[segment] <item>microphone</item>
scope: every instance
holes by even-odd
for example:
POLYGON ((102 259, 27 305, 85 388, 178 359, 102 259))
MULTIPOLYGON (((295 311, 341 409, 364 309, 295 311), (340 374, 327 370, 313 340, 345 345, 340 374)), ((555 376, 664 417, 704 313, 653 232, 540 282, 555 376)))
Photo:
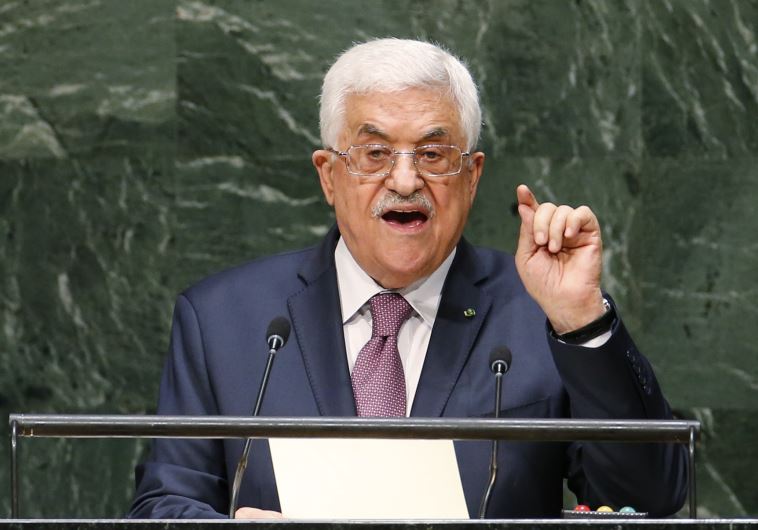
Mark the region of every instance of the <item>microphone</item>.
MULTIPOLYGON (((490 368, 493 373, 503 375, 509 370, 512 362, 512 353, 507 347, 501 346, 493 349, 490 354, 490 368)), ((495 413, 499 412, 497 408, 495 413)))
POLYGON ((270 350, 276 351, 283 347, 289 337, 290 329, 290 323, 286 317, 278 316, 271 321, 267 329, 267 343, 270 350))
MULTIPOLYGON (((505 346, 501 346, 493 349, 490 354, 490 369, 495 375, 496 383, 495 402, 494 417, 499 418, 501 404, 502 386, 502 378, 510 368, 512 363, 512 352, 505 346)), ((497 457, 498 439, 493 440, 490 464, 490 473, 489 482, 480 504, 479 515, 479 519, 484 519, 497 475, 497 457)))
MULTIPOLYGON (((266 340, 269 350, 267 362, 260 385, 258 394, 252 415, 254 417, 258 416, 268 382, 269 377, 275 355, 287 342, 291 328, 289 320, 282 316, 278 316, 269 323, 266 334, 266 340)), ((253 439, 249 437, 246 442, 236 470, 233 483, 230 503, 229 508, 229 518, 234 520, 236 510, 239 492, 243 475, 246 469, 253 439)))

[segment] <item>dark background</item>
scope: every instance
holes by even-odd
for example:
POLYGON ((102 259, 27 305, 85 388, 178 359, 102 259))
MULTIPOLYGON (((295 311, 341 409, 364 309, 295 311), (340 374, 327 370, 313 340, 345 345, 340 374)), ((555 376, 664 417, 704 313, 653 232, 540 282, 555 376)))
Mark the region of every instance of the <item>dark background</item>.
MULTIPOLYGON (((259 256, 315 243, 334 220, 322 199, 309 155, 318 145, 317 98, 321 77, 336 54, 354 42, 381 36, 418 37, 439 41, 467 60, 481 87, 485 124, 480 148, 487 153, 487 165, 467 235, 475 243, 513 250, 517 232, 513 188, 524 181, 544 200, 591 205, 604 223, 605 281, 640 346, 653 363, 671 403, 681 416, 704 422, 698 466, 700 515, 758 515, 756 428, 758 295, 758 219, 753 211, 758 192, 758 1, 636 0, 345 1, 2 0, 0 10, 0 417, 12 412, 153 413, 174 296, 207 273, 259 256)), ((22 515, 53 517, 119 516, 127 509, 133 490, 132 467, 144 454, 144 444, 127 441, 22 440, 22 515)), ((0 516, 10 513, 7 458, 0 458, 0 516)), ((7 454, 7 426, 1 426, 0 453, 7 454)))

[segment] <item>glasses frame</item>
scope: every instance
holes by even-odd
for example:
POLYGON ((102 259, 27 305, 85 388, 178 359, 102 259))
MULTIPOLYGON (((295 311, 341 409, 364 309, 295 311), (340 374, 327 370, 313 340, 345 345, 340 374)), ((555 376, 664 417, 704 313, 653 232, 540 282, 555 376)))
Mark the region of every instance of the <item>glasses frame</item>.
POLYGON ((421 176, 431 178, 459 175, 463 168, 463 158, 471 155, 470 151, 464 151, 457 146, 446 144, 427 144, 416 147, 413 151, 397 151, 391 146, 384 144, 352 144, 344 152, 331 148, 327 148, 328 151, 340 157, 344 158, 346 168, 349 174, 357 176, 383 178, 387 177, 393 170, 398 156, 412 156, 413 163, 416 170, 421 176), (461 153, 461 166, 457 171, 448 173, 434 174, 429 173, 418 167, 418 160, 416 156, 416 151, 431 147, 441 147, 458 149, 461 153), (349 150, 356 147, 378 147, 388 149, 392 152, 391 164, 385 172, 381 173, 364 173, 353 171, 349 163, 349 150))

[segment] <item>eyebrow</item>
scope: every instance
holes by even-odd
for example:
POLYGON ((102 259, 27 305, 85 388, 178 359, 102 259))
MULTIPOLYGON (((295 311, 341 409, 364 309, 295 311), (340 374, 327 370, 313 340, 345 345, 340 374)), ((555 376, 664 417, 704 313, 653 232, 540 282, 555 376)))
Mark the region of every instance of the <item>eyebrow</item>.
POLYGON ((369 123, 364 123, 358 130, 358 136, 364 135, 377 136, 381 138, 386 141, 389 141, 389 135, 374 125, 369 123))
POLYGON ((425 134, 422 138, 422 140, 427 140, 435 138, 439 138, 444 137, 449 135, 449 130, 443 127, 438 127, 433 129, 425 134))
MULTIPOLYGON (((364 135, 377 136, 388 142, 390 139, 388 134, 371 123, 364 123, 358 130, 358 135, 364 135)), ((423 135, 420 140, 422 141, 449 136, 449 130, 443 127, 436 127, 423 135)))

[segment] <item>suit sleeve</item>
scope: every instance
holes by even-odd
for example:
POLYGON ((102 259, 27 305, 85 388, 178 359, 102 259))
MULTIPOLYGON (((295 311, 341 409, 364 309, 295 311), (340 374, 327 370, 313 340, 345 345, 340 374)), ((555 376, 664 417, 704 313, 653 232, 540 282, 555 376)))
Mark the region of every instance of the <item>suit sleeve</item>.
MULTIPOLYGON (((632 506, 638 511, 647 511, 652 517, 670 515, 683 506, 686 495, 686 448, 680 444, 584 443, 570 444, 567 475, 569 486, 580 502, 593 506, 608 505, 616 509, 625 506, 632 506)), ((589 348, 565 344, 548 335, 554 359, 569 397, 571 418, 588 419, 672 419, 672 413, 662 393, 650 364, 638 350, 621 321, 617 319, 613 326, 611 338, 601 347, 589 348)))
MULTIPOLYGON (((132 518, 157 518, 166 519, 183 518, 202 519, 227 517, 228 489, 221 440, 154 439, 150 459, 137 467, 135 473, 137 485, 136 496, 128 516, 132 518)), ((218 415, 218 407, 207 373, 202 333, 196 313, 190 301, 181 295, 175 305, 169 352, 160 387, 158 415, 218 415)))

